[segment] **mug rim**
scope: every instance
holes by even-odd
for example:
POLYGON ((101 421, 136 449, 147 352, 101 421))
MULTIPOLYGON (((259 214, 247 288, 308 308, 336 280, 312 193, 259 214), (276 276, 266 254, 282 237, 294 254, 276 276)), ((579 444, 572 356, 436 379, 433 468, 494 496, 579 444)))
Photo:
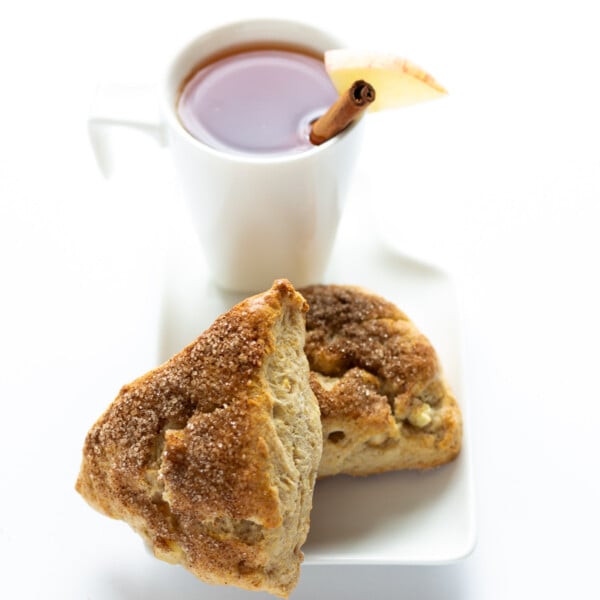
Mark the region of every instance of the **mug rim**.
MULTIPOLYGON (((290 163, 306 160, 341 142, 362 124, 364 114, 351 124, 343 131, 324 143, 296 153, 287 153, 257 154, 228 151, 212 147, 193 136, 183 125, 177 115, 176 107, 172 97, 171 82, 173 78, 173 72, 191 49, 203 39, 231 30, 242 29, 246 27, 284 27, 302 29, 313 32, 331 41, 331 48, 343 47, 343 43, 333 34, 311 23, 293 19, 271 18, 250 18, 226 22, 201 32, 190 38, 174 52, 163 71, 160 92, 160 100, 164 117, 173 131, 194 147, 218 158, 245 164, 269 164, 290 163)), ((309 48, 314 45, 307 43, 309 48)))

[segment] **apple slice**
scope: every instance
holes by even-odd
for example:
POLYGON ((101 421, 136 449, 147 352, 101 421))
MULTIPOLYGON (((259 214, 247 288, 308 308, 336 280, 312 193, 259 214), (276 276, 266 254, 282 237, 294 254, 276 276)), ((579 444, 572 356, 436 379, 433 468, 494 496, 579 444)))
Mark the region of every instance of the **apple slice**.
POLYGON ((439 98, 447 94, 446 90, 430 75, 408 60, 389 54, 366 52, 350 49, 333 49, 325 52, 324 59, 326 69, 336 89, 341 93, 348 89, 357 80, 365 80, 375 88, 376 98, 367 109, 372 112, 387 109, 408 106, 439 98))

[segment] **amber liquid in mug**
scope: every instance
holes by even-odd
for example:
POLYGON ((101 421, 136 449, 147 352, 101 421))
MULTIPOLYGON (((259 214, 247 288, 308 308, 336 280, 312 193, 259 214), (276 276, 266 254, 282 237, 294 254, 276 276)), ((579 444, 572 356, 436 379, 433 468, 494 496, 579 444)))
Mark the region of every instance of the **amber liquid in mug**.
POLYGON ((177 110, 180 120, 187 131, 198 140, 216 149, 235 153, 264 155, 297 153, 313 147, 309 139, 310 123, 326 111, 338 96, 334 87, 325 70, 323 60, 307 51, 285 46, 275 47, 264 44, 233 49, 199 65, 184 82, 177 103, 177 110))

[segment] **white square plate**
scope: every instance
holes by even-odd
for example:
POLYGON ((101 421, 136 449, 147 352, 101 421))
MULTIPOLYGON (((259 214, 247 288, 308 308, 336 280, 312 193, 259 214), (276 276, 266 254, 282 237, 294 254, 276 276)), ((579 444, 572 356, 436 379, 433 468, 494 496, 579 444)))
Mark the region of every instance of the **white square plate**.
MULTIPOLYGON (((462 381, 460 321, 457 299, 451 278, 442 271, 400 256, 376 239, 367 237, 365 232, 374 230, 361 215, 350 214, 342 223, 331 264, 325 277, 325 283, 353 284, 366 287, 392 301, 409 316, 433 344, 438 353, 447 378, 457 397, 465 420, 464 444, 460 456, 453 463, 428 472, 397 472, 362 478, 340 476, 317 481, 309 537, 304 547, 306 565, 343 564, 386 564, 407 565, 448 563, 467 556, 475 545, 474 495, 470 459, 467 401, 462 381)), ((196 240, 179 236, 172 244, 163 290, 159 347, 159 358, 161 362, 188 344, 220 314, 242 299, 243 295, 219 291, 210 282, 196 240)))

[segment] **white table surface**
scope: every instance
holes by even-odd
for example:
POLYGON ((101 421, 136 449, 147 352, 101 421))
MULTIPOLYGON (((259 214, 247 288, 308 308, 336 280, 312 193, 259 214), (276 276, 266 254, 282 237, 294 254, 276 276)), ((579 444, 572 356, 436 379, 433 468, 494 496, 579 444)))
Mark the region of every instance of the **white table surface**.
POLYGON ((429 1, 349 3, 346 17, 339 14, 341 3, 303 2, 68 2, 4 3, 0 9, 0 338, 0 597, 25 599, 250 598, 263 595, 206 586, 184 572, 149 558, 128 569, 128 556, 140 550, 138 539, 125 528, 95 514, 73 491, 84 433, 122 384, 155 365, 160 301, 157 289, 170 229, 188 225, 174 218, 169 205, 176 193, 167 153, 134 133, 113 136, 116 168, 110 181, 99 176, 87 138, 86 119, 96 85, 102 82, 153 82, 166 53, 196 32, 227 20, 250 16, 298 17, 330 29, 361 47, 394 50, 431 71, 450 91, 449 98, 416 109, 371 116, 350 211, 366 211, 387 241, 400 252, 445 270, 455 281, 463 316, 464 368, 477 504, 477 547, 469 557, 452 565, 416 567, 307 567, 292 598, 367 598, 471 599, 599 597, 598 556, 600 490, 598 462, 600 300, 598 258, 600 254, 600 39, 594 2, 472 1, 429 1))

